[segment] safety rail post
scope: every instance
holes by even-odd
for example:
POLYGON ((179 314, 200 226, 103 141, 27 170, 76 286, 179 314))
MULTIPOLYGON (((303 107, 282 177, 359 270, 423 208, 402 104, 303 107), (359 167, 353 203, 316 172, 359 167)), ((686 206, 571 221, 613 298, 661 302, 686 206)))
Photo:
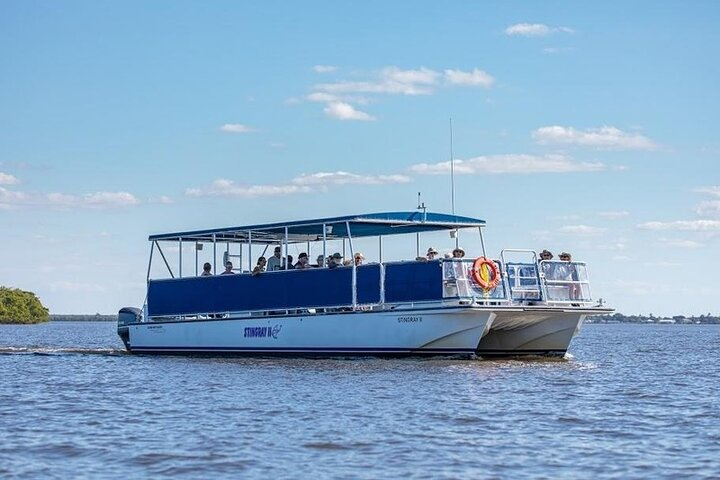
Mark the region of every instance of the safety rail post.
POLYGON ((379 297, 380 306, 384 308, 385 302, 385 265, 382 263, 380 263, 380 286, 379 284, 380 290, 380 299, 379 297))

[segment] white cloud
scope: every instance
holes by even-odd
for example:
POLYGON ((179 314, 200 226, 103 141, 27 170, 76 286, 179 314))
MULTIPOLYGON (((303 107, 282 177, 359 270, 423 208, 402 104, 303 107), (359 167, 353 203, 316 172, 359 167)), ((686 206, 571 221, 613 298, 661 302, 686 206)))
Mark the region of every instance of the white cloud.
POLYGON ((607 211, 603 212, 599 212, 598 215, 601 217, 610 219, 614 219, 626 217, 630 215, 631 214, 627 211, 607 211))
POLYGON ((638 229, 657 231, 666 230, 689 231, 710 231, 708 232, 720 231, 720 220, 693 220, 689 221, 682 221, 664 222, 654 221, 642 223, 637 225, 638 229))
POLYGON ((308 101, 326 103, 325 113, 332 118, 343 120, 368 120, 375 119, 369 114, 356 110, 356 105, 366 105, 377 95, 399 95, 412 96, 433 94, 436 89, 443 86, 448 87, 479 87, 490 88, 495 80, 490 74, 477 68, 470 71, 450 69, 441 72, 424 67, 413 69, 402 69, 395 66, 389 66, 369 74, 365 74, 364 78, 317 84, 313 86, 313 91, 304 98, 308 101))
POLYGON ((220 131, 227 133, 237 133, 241 134, 255 132, 255 129, 245 125, 241 124, 225 124, 220 127, 220 131))
POLYGON ((486 88, 490 88, 493 84, 495 80, 493 77, 486 72, 485 72, 476 68, 470 72, 466 72, 458 70, 445 70, 444 72, 446 80, 449 84, 464 86, 478 86, 486 88))
POLYGON ((532 37, 547 36, 553 33, 567 33, 571 34, 575 32, 573 29, 566 27, 551 27, 544 24, 534 23, 520 23, 509 26, 505 30, 505 34, 509 36, 519 36, 532 37))
MULTIPOLYGON (((547 155, 541 156, 522 154, 482 156, 464 160, 454 160, 454 171, 458 174, 526 174, 549 173, 589 172, 607 170, 606 166, 601 163, 575 162, 572 158, 562 155, 547 155)), ((422 174, 448 174, 450 170, 450 160, 433 164, 422 163, 411 166, 410 170, 415 173, 422 174)))
POLYGON ((123 207, 136 205, 140 203, 134 195, 126 192, 100 192, 78 195, 74 195, 59 193, 35 194, 13 191, 0 187, 0 208, 41 207, 74 208, 92 208, 99 209, 123 207))
POLYGON ((703 246, 703 244, 692 240, 684 239, 658 238, 658 242, 659 244, 676 248, 693 249, 698 248, 703 246))
POLYGON ((582 236, 593 236, 600 235, 607 231, 607 228, 589 226, 580 224, 582 225, 573 225, 563 226, 557 230, 561 233, 582 236))
POLYGON ((237 185, 234 181, 226 179, 219 179, 206 186, 186 189, 186 195, 198 197, 213 196, 257 197, 287 195, 301 193, 308 193, 312 191, 309 187, 305 187, 296 185, 237 185))
POLYGON ((720 197, 720 186, 711 186, 707 187, 701 187, 694 190, 695 192, 708 194, 716 197, 720 197))
POLYGON ((130 206, 136 205, 140 203, 135 196, 127 192, 98 192, 80 195, 71 195, 59 193, 52 193, 45 195, 48 203, 52 206, 64 208, 82 207, 95 208, 108 208, 130 206))
POLYGON ((531 135, 536 142, 542 144, 562 144, 609 149, 653 150, 658 147, 651 139, 636 133, 626 133, 617 128, 610 126, 606 126, 579 131, 572 127, 554 126, 546 126, 536 129, 531 135))
POLYGON ((332 118, 343 120, 372 121, 376 118, 365 112, 358 110, 350 104, 342 102, 330 102, 324 110, 326 115, 332 118))
POLYGON ((701 216, 708 217, 720 217, 720 200, 712 200, 710 201, 704 201, 699 203, 696 207, 696 213, 701 216))
POLYGON ((12 175, 1 172, 0 173, 0 185, 15 185, 20 183, 19 179, 12 175))
POLYGON ((325 92, 314 92, 306 96, 306 100, 313 102, 319 102, 324 103, 340 101, 341 97, 337 95, 325 92))
POLYGON ((406 183, 410 182, 410 178, 403 175, 381 175, 377 176, 367 175, 360 175, 342 171, 335 172, 320 172, 312 174, 304 174, 292 180, 292 184, 309 186, 328 185, 363 184, 367 185, 380 184, 385 184, 406 183))
POLYGON ((316 65, 312 67, 314 72, 319 73, 332 73, 338 70, 338 67, 334 66, 326 65, 316 65))
POLYGON ((185 193, 189 196, 201 197, 206 196, 230 196, 249 197, 280 196, 323 191, 329 187, 349 184, 368 185, 406 183, 412 181, 409 177, 402 175, 360 175, 342 171, 335 172, 321 172, 310 174, 303 174, 284 184, 270 185, 238 185, 231 180, 219 179, 206 186, 187 189, 185 193))

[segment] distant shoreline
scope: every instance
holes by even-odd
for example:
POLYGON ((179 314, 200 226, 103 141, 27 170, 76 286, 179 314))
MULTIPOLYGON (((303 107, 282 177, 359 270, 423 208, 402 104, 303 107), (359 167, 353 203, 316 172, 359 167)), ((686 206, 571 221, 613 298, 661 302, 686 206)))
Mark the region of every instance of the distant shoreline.
POLYGON ((89 322, 93 321, 112 322, 117 322, 117 315, 86 314, 49 314, 49 321, 54 322, 89 322))

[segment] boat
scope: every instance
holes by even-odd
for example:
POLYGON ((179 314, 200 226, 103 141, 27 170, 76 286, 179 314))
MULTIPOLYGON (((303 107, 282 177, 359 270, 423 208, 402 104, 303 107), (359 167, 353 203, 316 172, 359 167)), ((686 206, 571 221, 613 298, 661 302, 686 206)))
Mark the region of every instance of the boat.
POLYGON ((533 250, 505 249, 494 260, 486 254, 483 233, 486 223, 478 218, 423 211, 374 213, 149 235, 150 255, 147 272, 147 295, 142 308, 124 307, 118 312, 118 333, 129 353, 149 354, 329 356, 446 356, 488 357, 534 355, 563 356, 586 316, 613 312, 591 298, 586 263, 540 261, 533 250), (480 246, 477 258, 429 258, 420 255, 420 236, 445 231, 456 242, 469 231, 479 232, 480 246), (373 263, 330 264, 298 269, 283 260, 292 252, 303 251, 310 258, 319 253, 321 265, 328 257, 354 258, 360 242, 377 241, 377 260, 373 263), (406 260, 385 259, 383 247, 389 238, 412 239, 416 256, 406 260), (271 249, 278 252, 273 265, 285 264, 275 271, 264 271, 256 262, 271 249), (211 250, 210 272, 200 275, 200 253, 211 250), (558 268, 570 269, 573 276, 557 277, 558 268), (227 274, 218 274, 219 266, 227 265, 227 274), (170 250, 178 257, 168 260, 170 250))

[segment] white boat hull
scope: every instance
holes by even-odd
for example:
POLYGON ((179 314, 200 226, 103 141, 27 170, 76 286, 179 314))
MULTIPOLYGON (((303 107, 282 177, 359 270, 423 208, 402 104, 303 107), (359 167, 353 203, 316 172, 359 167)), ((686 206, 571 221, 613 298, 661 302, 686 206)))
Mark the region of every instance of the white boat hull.
POLYGON ((565 354, 573 337, 577 334, 586 316, 593 312, 558 309, 528 309, 519 309, 495 310, 496 315, 489 331, 481 340, 476 353, 482 357, 527 355, 560 356, 565 354))
POLYGON ((460 308, 415 309, 408 311, 354 312, 284 316, 267 315, 236 318, 157 322, 144 322, 128 325, 128 350, 135 353, 268 355, 273 354, 296 355, 438 355, 473 354, 494 319, 494 312, 471 307, 460 308))

